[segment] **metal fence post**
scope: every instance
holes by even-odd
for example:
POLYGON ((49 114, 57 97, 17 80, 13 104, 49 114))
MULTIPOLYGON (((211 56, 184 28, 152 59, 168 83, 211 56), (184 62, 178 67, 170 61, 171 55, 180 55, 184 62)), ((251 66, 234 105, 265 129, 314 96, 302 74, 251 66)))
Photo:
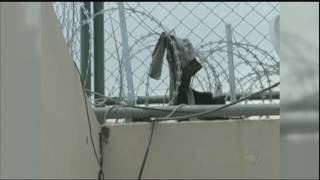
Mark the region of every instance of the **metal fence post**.
MULTIPOLYGON (((124 100, 128 103, 132 102, 139 104, 146 101, 146 97, 141 97, 147 95, 149 104, 165 104, 168 100, 160 98, 167 95, 168 79, 166 68, 159 81, 150 80, 150 82, 146 81, 151 56, 155 46, 155 41, 161 31, 166 31, 175 27, 181 27, 179 37, 188 37, 197 50, 203 54, 205 60, 203 71, 199 72, 194 80, 194 86, 205 90, 220 84, 226 88, 221 88, 222 93, 215 96, 227 95, 227 101, 232 102, 231 95, 235 93, 237 98, 239 94, 247 94, 257 90, 261 87, 276 81, 280 78, 279 73, 279 58, 268 39, 268 29, 259 27, 269 27, 271 18, 279 13, 279 3, 270 3, 262 2, 255 5, 248 3, 243 3, 243 13, 239 13, 240 9, 227 2, 221 2, 214 5, 204 2, 198 2, 199 6, 208 8, 191 8, 182 2, 177 3, 176 8, 171 10, 170 4, 162 3, 147 4, 143 3, 110 2, 110 7, 106 8, 107 17, 115 20, 115 29, 104 29, 104 36, 107 49, 104 49, 105 63, 110 62, 111 66, 105 64, 105 78, 112 83, 107 85, 105 80, 104 93, 113 98, 122 97, 122 91, 124 100), (224 17, 217 12, 229 12, 229 16, 239 17, 239 22, 232 21, 224 23, 224 17), (178 7, 186 8, 186 16, 182 16, 178 7), (197 14, 198 10, 208 15, 203 19, 197 14), (199 25, 194 26, 185 22, 190 20, 199 25), (255 19, 250 24, 246 23, 246 19, 251 19, 255 19), (155 12, 165 10, 155 16, 155 12), (239 42, 234 42, 234 34, 239 42), (121 82, 119 84, 119 76, 121 70, 121 82), (227 33, 227 24, 231 24, 227 33), (220 32, 221 27, 226 32, 220 32), (109 37, 115 41, 109 42, 109 37), (263 7, 264 11, 256 7, 263 7), (167 23, 167 19, 174 20, 167 23), (226 35, 228 36, 229 42, 227 42, 226 35), (256 16, 256 12, 262 16, 256 16)), ((63 28, 63 35, 69 44, 70 32, 73 32, 74 42, 70 41, 72 47, 71 51, 74 61, 81 64, 80 70, 87 69, 86 74, 88 74, 87 62, 87 54, 89 49, 91 76, 85 78, 91 81, 91 88, 89 81, 86 87, 95 92, 94 81, 94 57, 93 27, 92 14, 90 19, 91 24, 83 27, 82 32, 86 33, 89 26, 89 47, 86 47, 84 35, 74 29, 79 23, 80 16, 73 16, 72 9, 76 11, 83 9, 84 2, 71 3, 55 2, 54 9, 63 28), (81 9, 74 8, 81 4, 81 9), (79 40, 83 42, 81 46, 79 40)), ((93 2, 86 3, 91 5, 91 15, 93 12, 93 2)), ((86 19, 83 14, 82 19, 86 19)))
POLYGON ((236 100, 235 83, 234 67, 233 54, 233 48, 232 35, 232 31, 231 26, 232 25, 228 24, 226 26, 226 35, 227 43, 228 61, 229 79, 230 90, 231 102, 235 101, 236 100))
MULTIPOLYGON (((105 72, 104 61, 104 15, 105 14, 101 13, 94 18, 93 22, 94 39, 94 88, 95 92, 97 92, 103 95, 105 94, 105 80, 104 76, 105 76, 104 70, 105 72)), ((94 2, 93 7, 94 14, 96 14, 102 11, 103 10, 104 2, 94 2)), ((95 99, 99 98, 99 95, 95 95, 95 99)))
POLYGON ((119 18, 120 22, 121 36, 123 51, 124 63, 126 75, 128 92, 128 104, 132 104, 131 105, 135 104, 134 91, 133 79, 132 77, 133 75, 131 65, 129 52, 128 37, 126 23, 124 8, 124 6, 123 2, 118 2, 119 18))
MULTIPOLYGON (((89 58, 90 42, 89 44, 90 39, 89 28, 90 24, 89 23, 82 26, 81 25, 80 34, 80 54, 81 70, 82 78, 85 79, 86 79, 86 84, 85 88, 91 90, 91 64, 89 58)), ((90 2, 84 2, 84 8, 81 8, 80 13, 80 17, 81 23, 88 20, 88 18, 86 15, 85 11, 89 12, 88 13, 89 18, 90 16, 90 11, 91 13, 90 7, 91 9, 90 2)))

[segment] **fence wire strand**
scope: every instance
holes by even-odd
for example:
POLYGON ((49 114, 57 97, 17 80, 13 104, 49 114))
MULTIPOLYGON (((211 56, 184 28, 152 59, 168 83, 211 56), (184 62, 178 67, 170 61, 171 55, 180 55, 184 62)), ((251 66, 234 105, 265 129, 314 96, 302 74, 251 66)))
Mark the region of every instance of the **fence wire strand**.
MULTIPOLYGON (((248 94, 256 92, 280 80, 279 73, 279 59, 272 45, 269 35, 270 20, 279 13, 279 3, 275 2, 125 2, 124 5, 127 30, 134 88, 136 97, 141 96, 149 97, 156 96, 168 96, 169 80, 169 68, 165 59, 161 80, 155 80, 148 77, 149 68, 151 61, 151 55, 161 32, 171 32, 181 38, 188 38, 198 53, 199 60, 203 67, 192 80, 191 87, 197 90, 211 92, 215 95, 229 94, 228 57, 225 27, 229 23, 232 28, 233 51, 235 70, 235 82, 236 92, 240 94, 248 94)), ((82 2, 54 2, 53 6, 58 19, 63 29, 63 34, 74 61, 80 68, 80 27, 87 22, 91 26, 93 19, 99 14, 104 14, 105 68, 105 97, 119 97, 121 101, 126 99, 127 80, 123 74, 123 60, 121 36, 117 2, 105 2, 103 11, 96 14, 88 15, 89 20, 85 22, 80 22, 80 9, 84 7, 82 2)), ((90 27, 90 43, 94 36, 90 27)), ((89 60, 93 61, 93 53, 89 53, 89 60)), ((145 106, 149 105, 147 99, 145 106)))

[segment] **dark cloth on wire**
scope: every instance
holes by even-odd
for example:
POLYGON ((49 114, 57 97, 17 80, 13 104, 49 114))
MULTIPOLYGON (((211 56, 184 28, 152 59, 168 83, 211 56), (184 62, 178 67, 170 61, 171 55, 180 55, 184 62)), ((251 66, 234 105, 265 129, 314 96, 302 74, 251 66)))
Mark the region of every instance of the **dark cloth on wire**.
POLYGON ((203 67, 198 61, 196 57, 196 52, 193 47, 191 43, 188 39, 182 39, 164 32, 160 36, 160 37, 152 54, 152 61, 150 67, 149 75, 151 78, 159 80, 161 76, 164 55, 166 52, 166 58, 169 66, 170 80, 169 95, 170 99, 174 99, 173 105, 184 104, 225 104, 224 97, 213 97, 211 92, 200 92, 193 90, 190 86, 191 78, 203 67), (178 84, 178 94, 173 94, 176 90, 178 79, 178 68, 177 63, 180 63, 181 71, 180 80, 180 84, 178 84), (174 49, 176 48, 177 52, 175 54, 174 49))

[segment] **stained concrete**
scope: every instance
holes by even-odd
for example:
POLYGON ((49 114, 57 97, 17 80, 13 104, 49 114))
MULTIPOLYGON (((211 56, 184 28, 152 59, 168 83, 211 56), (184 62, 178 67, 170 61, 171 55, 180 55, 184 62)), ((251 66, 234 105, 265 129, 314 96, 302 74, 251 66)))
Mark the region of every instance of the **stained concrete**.
MULTIPOLYGON (((191 179, 252 178, 256 179, 261 178, 279 178, 280 170, 279 120, 230 120, 228 121, 205 121, 174 123, 160 123, 155 125, 154 133, 149 156, 147 160, 142 178, 154 179, 191 179)), ((105 126, 110 129, 108 144, 104 146, 104 171, 106 179, 134 179, 138 178, 139 170, 141 166, 146 148, 149 139, 151 127, 150 123, 137 123, 133 124, 112 124, 105 126)))
MULTIPOLYGON (((49 178, 96 179, 98 171, 98 165, 91 146, 87 119, 82 91, 79 79, 70 54, 63 38, 62 29, 53 10, 52 2, 0 2, 0 28, 1 46, 0 50, 1 64, 0 68, 1 90, 0 94, 1 102, 0 126, 1 132, 0 142, 1 156, 0 178, 32 178, 49 178)), ((99 125, 90 106, 89 108, 90 118, 92 123, 94 140, 97 147, 99 125)))

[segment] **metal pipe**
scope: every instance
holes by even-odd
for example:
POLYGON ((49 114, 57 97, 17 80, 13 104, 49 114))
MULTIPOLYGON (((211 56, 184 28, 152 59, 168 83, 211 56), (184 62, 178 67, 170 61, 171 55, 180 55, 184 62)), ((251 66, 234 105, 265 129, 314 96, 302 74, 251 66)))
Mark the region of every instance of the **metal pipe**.
MULTIPOLYGON (((104 122, 105 118, 107 119, 120 118, 139 118, 139 119, 155 117, 162 117, 166 116, 175 109, 178 107, 176 106, 168 106, 166 107, 160 106, 149 108, 144 108, 124 106, 109 106, 102 108, 96 108, 94 109, 99 122, 104 122)), ((209 113, 199 117, 204 118, 223 117, 234 116, 242 116, 265 115, 280 115, 280 104, 238 104, 214 113, 209 113)), ((224 105, 185 105, 178 110, 173 113, 171 117, 196 113, 219 108, 224 105)))
POLYGON ((132 104, 131 105, 135 104, 134 92, 134 88, 132 74, 133 74, 132 71, 130 59, 129 48, 128 41, 128 37, 127 30, 124 6, 123 2, 118 2, 119 17, 120 23, 121 36, 123 53, 125 70, 127 82, 128 94, 128 104, 132 104))
MULTIPOLYGON (((148 104, 157 104, 168 103, 169 101, 169 97, 167 96, 151 96, 147 98, 144 96, 138 96, 136 100, 136 104, 145 104, 148 98, 148 104)), ((278 92, 266 92, 259 95, 249 98, 249 100, 255 100, 270 99, 280 99, 280 93, 278 92)), ((113 99, 113 101, 111 100, 107 100, 105 103, 105 105, 114 105, 115 103, 115 101, 119 101, 121 100, 117 97, 112 97, 109 99, 113 99)), ((236 99, 238 99, 241 97, 245 96, 247 94, 237 94, 236 99)), ((225 95, 227 96, 225 100, 230 101, 230 97, 229 95, 225 95)))
MULTIPOLYGON (((80 32, 80 54, 81 70, 82 80, 86 79, 86 87, 84 88, 91 90, 91 64, 89 58, 90 42, 89 44, 90 39, 89 28, 89 24, 87 23, 81 27, 80 32)), ((84 2, 84 8, 81 8, 80 13, 80 18, 81 22, 87 21, 90 16, 91 10, 90 2, 84 2), (88 17, 86 16, 85 11, 89 12, 88 13, 88 17)))
POLYGON ((232 102, 236 101, 235 83, 234 67, 233 52, 232 32, 231 26, 232 25, 228 24, 226 26, 226 34, 227 44, 228 60, 229 78, 230 89, 231 101, 232 102))
MULTIPOLYGON (((104 63, 104 15, 103 13, 96 16, 93 21, 94 25, 94 83, 95 91, 99 93, 104 95, 105 89, 105 75, 104 70, 105 72, 104 63)), ((94 14, 101 12, 103 9, 104 3, 102 2, 94 2, 93 7, 94 14)), ((96 94, 95 98, 99 98, 98 94, 97 96, 96 94)))

